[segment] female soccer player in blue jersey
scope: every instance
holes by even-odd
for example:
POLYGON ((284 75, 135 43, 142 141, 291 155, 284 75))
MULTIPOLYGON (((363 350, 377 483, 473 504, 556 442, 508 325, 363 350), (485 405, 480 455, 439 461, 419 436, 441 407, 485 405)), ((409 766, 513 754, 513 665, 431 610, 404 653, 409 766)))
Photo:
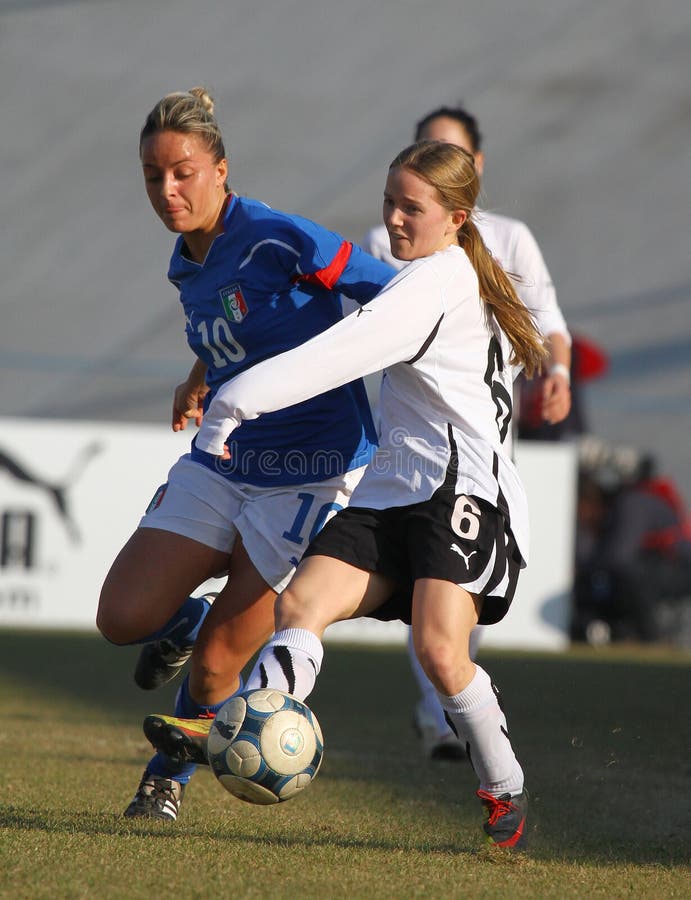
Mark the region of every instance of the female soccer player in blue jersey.
MULTIPOLYGON (((345 506, 375 448, 375 434, 363 383, 359 379, 239 428, 232 436, 230 460, 222 462, 193 445, 171 470, 166 484, 159 488, 138 527, 112 565, 101 591, 97 623, 104 636, 116 644, 145 643, 134 678, 142 688, 153 688, 171 679, 191 655, 191 671, 177 695, 176 714, 191 717, 213 716, 220 704, 238 689, 241 669, 273 631, 273 605, 311 538, 334 512, 345 506), (203 581, 227 572, 229 580, 214 601, 189 596, 203 581)), ((140 137, 140 156, 147 193, 154 210, 169 230, 178 235, 167 276, 180 292, 187 339, 197 358, 186 382, 175 390, 172 430, 183 430, 191 417, 199 423, 204 409, 227 380, 262 360, 301 344, 342 318, 340 293, 364 304, 393 276, 393 270, 322 226, 234 194, 229 188, 226 152, 209 93, 197 88, 164 97, 148 115, 140 137)), ((150 762, 126 815, 175 819, 193 766, 175 767, 159 753, 150 762)))

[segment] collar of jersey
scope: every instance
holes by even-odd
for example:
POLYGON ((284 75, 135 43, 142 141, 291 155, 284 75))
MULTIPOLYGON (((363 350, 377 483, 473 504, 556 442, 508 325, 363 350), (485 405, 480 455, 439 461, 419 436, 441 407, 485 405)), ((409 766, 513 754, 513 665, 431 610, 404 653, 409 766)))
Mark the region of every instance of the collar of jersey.
POLYGON ((231 192, 228 196, 225 210, 223 214, 223 219, 224 229, 213 241, 208 250, 205 258, 203 262, 199 263, 191 259, 182 252, 185 244, 183 235, 179 235, 176 244, 176 255, 179 266, 186 267, 195 270, 201 269, 209 258, 216 242, 220 238, 228 231, 229 221, 234 211, 237 204, 237 196, 231 192))

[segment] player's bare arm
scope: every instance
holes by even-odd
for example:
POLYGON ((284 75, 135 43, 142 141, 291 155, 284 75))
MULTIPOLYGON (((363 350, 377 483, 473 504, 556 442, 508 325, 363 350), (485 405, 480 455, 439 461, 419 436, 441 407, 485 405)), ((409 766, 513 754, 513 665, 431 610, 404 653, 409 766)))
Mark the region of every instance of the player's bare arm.
POLYGON ((194 419, 196 425, 201 426, 204 399, 209 390, 205 379, 207 368, 206 364, 198 359, 194 364, 186 380, 175 388, 172 415, 172 430, 176 433, 185 429, 189 419, 194 419))
POLYGON ((566 337, 560 333, 555 332, 549 335, 549 359, 546 365, 546 376, 543 388, 543 402, 542 411, 543 419, 551 424, 556 424, 564 420, 569 413, 571 406, 570 375, 571 349, 566 337))

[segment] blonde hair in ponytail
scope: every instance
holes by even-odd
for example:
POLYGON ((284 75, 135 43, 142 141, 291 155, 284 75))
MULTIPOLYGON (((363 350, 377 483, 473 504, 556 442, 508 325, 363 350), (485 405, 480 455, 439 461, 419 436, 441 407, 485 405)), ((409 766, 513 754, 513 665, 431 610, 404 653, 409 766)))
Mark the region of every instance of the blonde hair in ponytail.
POLYGON ((449 211, 463 210, 467 217, 458 234, 458 241, 465 251, 478 277, 480 295, 487 308, 512 344, 513 352, 510 363, 522 364, 528 377, 540 371, 541 365, 547 354, 543 340, 528 309, 518 296, 510 277, 493 257, 485 245, 471 216, 481 187, 471 154, 454 144, 435 141, 421 141, 403 150, 392 162, 390 168, 402 167, 408 169, 432 186, 437 192, 440 203, 449 211))

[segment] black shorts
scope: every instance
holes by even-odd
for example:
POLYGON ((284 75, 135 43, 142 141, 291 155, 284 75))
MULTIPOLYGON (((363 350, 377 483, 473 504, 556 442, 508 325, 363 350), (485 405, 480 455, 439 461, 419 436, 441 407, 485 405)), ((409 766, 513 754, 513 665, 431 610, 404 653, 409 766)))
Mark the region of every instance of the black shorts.
POLYGON ((397 582, 396 594, 371 615, 382 620, 399 619, 410 624, 413 584, 420 578, 433 578, 452 582, 484 599, 479 624, 491 624, 501 620, 510 607, 523 562, 508 524, 500 512, 488 502, 476 497, 459 496, 441 488, 427 502, 382 510, 352 507, 339 511, 311 542, 303 556, 322 555, 338 559, 363 570, 385 575, 397 582))

